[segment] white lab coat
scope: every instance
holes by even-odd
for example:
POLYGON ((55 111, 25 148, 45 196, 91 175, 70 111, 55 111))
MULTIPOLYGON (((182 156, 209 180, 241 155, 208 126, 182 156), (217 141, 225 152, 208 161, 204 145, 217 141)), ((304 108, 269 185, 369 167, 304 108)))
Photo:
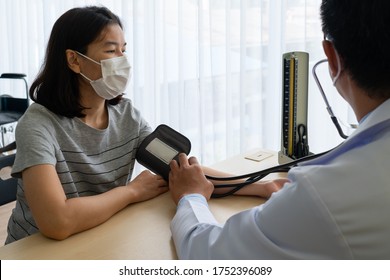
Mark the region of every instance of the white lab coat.
POLYGON ((171 224, 171 230, 179 259, 390 259, 390 128, 383 130, 367 143, 362 144, 358 137, 360 133, 389 118, 390 112, 390 100, 388 100, 371 113, 353 134, 337 149, 332 153, 293 169, 288 173, 291 183, 287 183, 279 192, 273 194, 267 202, 257 207, 234 215, 224 225, 219 225, 208 208, 206 200, 198 195, 189 195, 180 201, 176 214, 171 224), (348 144, 357 139, 358 147, 348 148, 348 144))

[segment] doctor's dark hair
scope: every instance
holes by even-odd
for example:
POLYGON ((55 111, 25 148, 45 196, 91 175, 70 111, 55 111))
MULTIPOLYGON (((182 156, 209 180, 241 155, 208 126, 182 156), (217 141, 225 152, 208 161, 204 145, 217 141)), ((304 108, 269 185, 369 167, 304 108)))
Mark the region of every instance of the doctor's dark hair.
MULTIPOLYGON (((54 24, 47 46, 44 62, 38 75, 34 82, 33 82, 29 91, 30 98, 37 103, 42 105, 53 112, 60 115, 71 118, 76 117, 83 117, 82 109, 86 109, 80 103, 79 80, 78 74, 69 69, 66 56, 66 50, 69 49, 85 54, 87 50, 88 45, 98 39, 104 29, 111 24, 117 24, 123 29, 120 19, 108 9, 104 7, 89 6, 91 7, 74 8, 64 13, 54 24)), ((106 102, 116 106, 122 97, 120 96, 106 102)))
POLYGON ((390 43, 390 0, 323 0, 321 6, 321 11, 322 27, 324 34, 334 45, 343 63, 344 67, 349 73, 358 86, 368 91, 371 98, 386 99, 390 98, 390 53, 389 49, 390 43))

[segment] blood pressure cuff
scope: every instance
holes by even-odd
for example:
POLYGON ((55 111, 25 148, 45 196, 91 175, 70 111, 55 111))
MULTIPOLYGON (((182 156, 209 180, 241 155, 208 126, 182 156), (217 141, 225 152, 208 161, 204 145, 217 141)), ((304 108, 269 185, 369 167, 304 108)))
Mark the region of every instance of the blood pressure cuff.
POLYGON ((169 164, 173 159, 178 160, 179 153, 184 153, 188 155, 191 149, 191 144, 190 140, 178 132, 166 125, 159 125, 151 134, 146 137, 140 145, 136 154, 136 158, 138 162, 155 173, 161 176, 168 181, 170 169, 169 164))

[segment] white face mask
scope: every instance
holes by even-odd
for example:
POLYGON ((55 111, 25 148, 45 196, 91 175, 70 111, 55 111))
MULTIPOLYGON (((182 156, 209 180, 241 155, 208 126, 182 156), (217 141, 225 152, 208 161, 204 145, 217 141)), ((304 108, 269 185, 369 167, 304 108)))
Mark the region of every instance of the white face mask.
POLYGON ((88 80, 98 95, 105 99, 109 100, 114 98, 118 96, 124 92, 131 77, 131 66, 126 55, 109 59, 101 60, 100 63, 76 51, 80 55, 93 62, 101 66, 102 78, 93 81, 80 72, 83 77, 88 80))

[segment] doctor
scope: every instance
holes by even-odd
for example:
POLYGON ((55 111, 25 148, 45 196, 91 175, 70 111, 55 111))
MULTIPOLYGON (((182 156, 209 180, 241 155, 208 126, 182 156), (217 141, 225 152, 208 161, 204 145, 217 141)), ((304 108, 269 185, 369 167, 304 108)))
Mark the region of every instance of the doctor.
POLYGON ((178 162, 172 160, 169 186, 174 202, 178 205, 176 214, 171 224, 173 238, 179 258, 184 259, 390 259, 390 225, 388 217, 390 210, 390 78, 390 54, 388 50, 390 43, 390 2, 386 0, 323 0, 321 6, 321 16, 324 35, 323 47, 329 63, 329 72, 339 93, 350 104, 360 124, 357 130, 340 146, 326 155, 300 165, 289 172, 289 180, 280 191, 274 192, 268 201, 264 204, 231 217, 225 224, 219 224, 209 209, 207 203, 213 191, 213 185, 206 178, 195 157, 189 158, 182 154, 178 162))

